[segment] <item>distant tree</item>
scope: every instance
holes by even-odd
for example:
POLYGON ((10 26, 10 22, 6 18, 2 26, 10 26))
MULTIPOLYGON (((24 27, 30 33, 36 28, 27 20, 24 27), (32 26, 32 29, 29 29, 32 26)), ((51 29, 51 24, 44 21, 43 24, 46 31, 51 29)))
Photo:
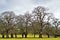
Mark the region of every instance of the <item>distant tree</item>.
POLYGON ((44 23, 46 17, 48 13, 47 14, 47 9, 45 7, 40 6, 36 7, 33 11, 34 15, 35 13, 35 17, 36 17, 38 22, 40 26, 40 28, 39 31, 40 29, 39 34, 39 38, 42 38, 42 31, 45 24, 44 23))
POLYGON ((53 14, 51 13, 50 12, 47 16, 47 20, 46 25, 47 31, 46 29, 47 33, 45 34, 47 34, 49 39, 50 35, 49 37, 50 34, 50 30, 52 33, 52 28, 51 21, 53 17, 53 14))
POLYGON ((26 12, 24 16, 25 24, 25 38, 27 38, 28 31, 27 30, 31 20, 31 16, 32 18, 31 14, 28 13, 30 12, 26 12))
POLYGON ((17 20, 17 28, 20 34, 21 32, 22 35, 22 39, 24 37, 23 32, 24 34, 24 25, 25 27, 24 20, 24 16, 22 15, 18 15, 20 16, 17 16, 16 20, 17 18, 16 22, 17 20))
POLYGON ((38 34, 39 30, 39 24, 33 14, 31 20, 31 26, 32 32, 34 35, 34 39, 35 37, 35 35, 38 34))
MULTIPOLYGON (((2 19, 5 24, 6 36, 8 39, 9 37, 9 31, 11 31, 12 30, 13 32, 14 26, 14 19, 15 15, 14 12, 10 11, 12 12, 9 11, 5 11, 7 12, 3 12, 1 16, 2 16, 2 19)), ((11 39, 13 37, 12 34, 12 32, 11 33, 11 39)))
MULTIPOLYGON (((59 19, 56 18, 53 18, 53 25, 55 27, 55 35, 57 35, 57 31, 60 24, 60 23, 59 19)), ((56 37, 56 36, 55 37, 56 37)))
POLYGON ((5 30, 5 24, 2 20, 0 16, 0 34, 2 34, 2 38, 4 38, 5 30))

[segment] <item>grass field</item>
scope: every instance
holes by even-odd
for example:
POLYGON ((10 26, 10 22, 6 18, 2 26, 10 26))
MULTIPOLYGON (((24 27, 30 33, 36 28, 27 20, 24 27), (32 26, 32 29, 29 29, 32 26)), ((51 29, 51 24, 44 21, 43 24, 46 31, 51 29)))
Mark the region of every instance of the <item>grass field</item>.
POLYGON ((28 35, 28 38, 21 38, 21 35, 18 35, 18 38, 0 38, 0 40, 60 40, 59 36, 58 38, 50 37, 51 38, 47 38, 47 36, 43 36, 43 38, 38 38, 38 36, 37 34, 35 39, 33 36, 34 35, 28 35))
POLYGON ((60 40, 60 38, 3 38, 5 39, 1 38, 0 39, 1 40, 60 40))

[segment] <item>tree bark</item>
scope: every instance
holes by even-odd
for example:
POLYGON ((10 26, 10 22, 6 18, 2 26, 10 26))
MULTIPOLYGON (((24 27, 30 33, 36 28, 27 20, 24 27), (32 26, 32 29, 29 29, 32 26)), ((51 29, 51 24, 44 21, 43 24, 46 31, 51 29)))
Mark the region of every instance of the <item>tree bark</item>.
POLYGON ((25 33, 25 38, 27 38, 27 33, 25 33))
POLYGON ((22 34, 22 39, 24 36, 22 32, 22 34))
POLYGON ((11 38, 14 38, 12 32, 11 34, 11 38))
POLYGON ((15 32, 15 38, 17 38, 17 34, 15 32))
POLYGON ((34 39, 35 37, 35 32, 34 34, 34 39))
POLYGON ((7 29, 6 34, 6 38, 9 38, 8 31, 7 29))
MULTIPOLYGON (((40 32, 39 32, 39 38, 42 38, 42 29, 43 29, 43 26, 42 23, 43 23, 42 20, 40 20, 40 27, 41 27, 40 32)), ((41 18, 40 18, 41 19, 41 18)))
POLYGON ((4 38, 4 33, 2 33, 2 38, 4 38))
POLYGON ((39 38, 42 38, 42 29, 40 29, 39 36, 39 38))
POLYGON ((50 36, 51 35, 47 34, 48 38, 50 38, 50 36))
POLYGON ((56 34, 57 35, 56 33, 55 33, 54 37, 57 38, 56 34))
POLYGON ((39 38, 42 38, 42 34, 39 33, 39 38))
POLYGON ((22 33, 22 38, 24 38, 25 32, 22 33))
POLYGON ((10 35, 6 34, 6 38, 9 38, 9 36, 10 35))

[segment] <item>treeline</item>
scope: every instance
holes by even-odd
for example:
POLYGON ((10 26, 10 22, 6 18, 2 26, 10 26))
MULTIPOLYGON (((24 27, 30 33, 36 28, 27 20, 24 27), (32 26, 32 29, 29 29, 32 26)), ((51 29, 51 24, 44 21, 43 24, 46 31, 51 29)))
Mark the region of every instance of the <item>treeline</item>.
POLYGON ((39 7, 34 8, 32 12, 31 13, 27 12, 23 15, 17 15, 19 16, 15 15, 16 14, 12 11, 6 11, 2 13, 1 12, 0 19, 0 33, 2 36, 2 38, 4 38, 5 34, 8 39, 10 34, 12 39, 14 34, 17 39, 17 34, 21 34, 23 39, 24 36, 24 34, 26 39, 27 37, 27 35, 30 34, 34 34, 34 38, 37 33, 39 36, 39 38, 42 38, 42 35, 47 35, 49 39, 50 35, 51 36, 57 37, 54 35, 60 35, 60 26, 59 28, 60 24, 60 20, 59 19, 54 17, 53 14, 48 12, 49 10, 46 8, 41 6, 37 6, 39 7))

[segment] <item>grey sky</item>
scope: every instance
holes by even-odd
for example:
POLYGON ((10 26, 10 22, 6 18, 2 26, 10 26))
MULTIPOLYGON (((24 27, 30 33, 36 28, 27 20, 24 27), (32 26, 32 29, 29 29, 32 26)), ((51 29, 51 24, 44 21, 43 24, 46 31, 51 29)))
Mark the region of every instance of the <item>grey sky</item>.
POLYGON ((58 18, 60 17, 60 0, 0 0, 0 13, 1 13, 5 11, 14 11, 18 16, 18 14, 22 14, 26 12, 26 11, 30 11, 34 8, 38 6, 43 6, 50 9, 48 10, 53 13, 54 13, 54 16, 58 18))

